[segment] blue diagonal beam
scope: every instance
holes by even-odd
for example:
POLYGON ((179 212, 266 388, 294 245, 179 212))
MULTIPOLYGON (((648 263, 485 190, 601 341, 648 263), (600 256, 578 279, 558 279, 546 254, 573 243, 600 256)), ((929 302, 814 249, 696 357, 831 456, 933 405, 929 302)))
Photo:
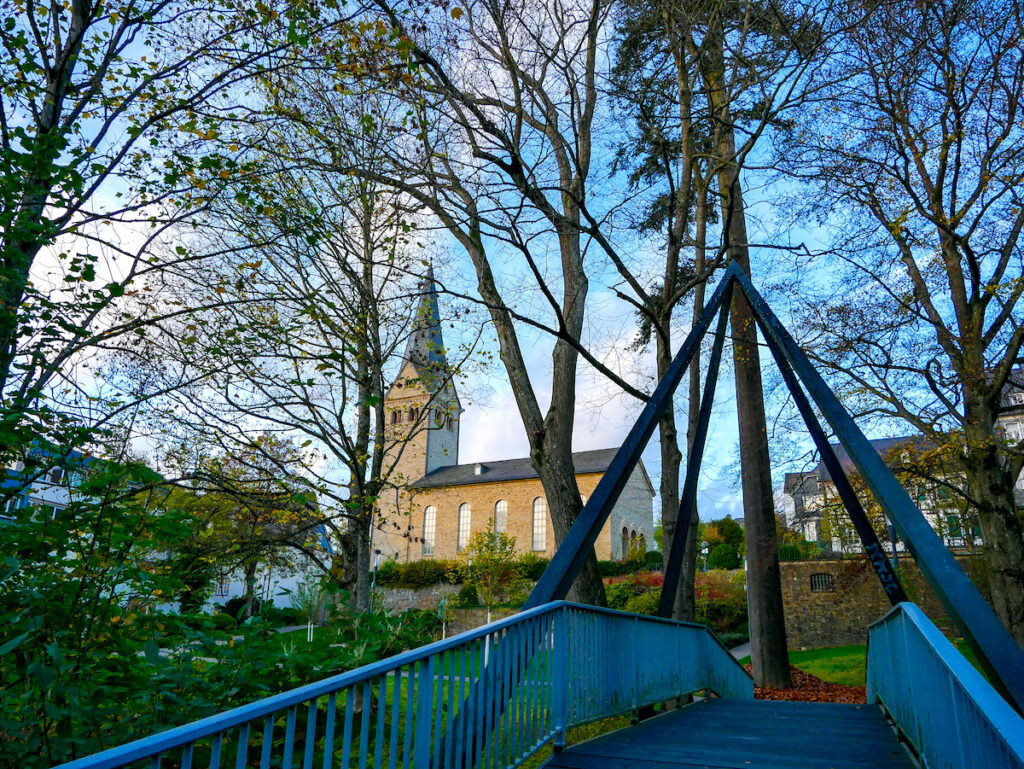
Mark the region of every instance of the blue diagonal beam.
POLYGON ((681 347, 617 453, 575 522, 557 549, 554 556, 524 605, 524 610, 564 598, 581 569, 588 554, 642 454, 664 410, 672 407, 673 395, 711 323, 723 303, 724 295, 730 290, 730 280, 723 279, 713 293, 700 317, 681 347))
POLYGON ((909 600, 893 566, 887 557, 866 513, 842 466, 821 426, 788 361, 775 344, 768 344, 786 384, 813 439, 814 443, 863 544, 872 565, 891 604, 895 605, 909 600))
POLYGON ((729 297, 725 295, 707 372, 692 446, 688 457, 683 491, 669 552, 666 555, 663 587, 659 603, 658 616, 671 617, 680 578, 691 519, 696 507, 697 487, 719 372, 723 346, 729 319, 729 297))
POLYGON ((854 463, 868 487, 913 554, 923 575, 932 587, 994 684, 1020 712, 1024 712, 1024 653, 891 471, 773 312, 743 272, 731 265, 725 278, 735 280, 748 298, 760 327, 770 347, 777 348, 795 371, 854 463))

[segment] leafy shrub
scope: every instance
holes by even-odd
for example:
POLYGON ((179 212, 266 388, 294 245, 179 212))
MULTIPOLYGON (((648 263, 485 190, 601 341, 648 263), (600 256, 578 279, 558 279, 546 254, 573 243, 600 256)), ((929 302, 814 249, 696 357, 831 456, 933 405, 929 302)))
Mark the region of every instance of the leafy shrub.
POLYGON ((522 577, 535 581, 540 579, 544 571, 550 563, 550 559, 539 556, 535 553, 531 552, 527 552, 519 556, 519 563, 522 570, 522 577))
POLYGON ((403 585, 416 588, 443 583, 447 581, 447 565, 444 561, 428 559, 404 563, 401 568, 401 581, 403 585))
POLYGON ((659 565, 664 563, 663 554, 659 551, 654 550, 646 552, 645 556, 645 563, 649 566, 659 565))
POLYGON ((697 620, 708 625, 717 633, 733 632, 747 622, 747 602, 741 574, 730 576, 725 570, 698 572, 696 583, 697 620))
POLYGON ((799 561, 804 559, 804 555, 799 546, 792 544, 783 544, 778 549, 778 556, 780 561, 799 561))
POLYGON ((270 603, 266 603, 263 607, 261 614, 264 621, 269 625, 277 627, 293 626, 306 623, 307 619, 302 616, 302 612, 298 609, 289 607, 277 607, 270 603))
POLYGON ((630 574, 645 568, 646 564, 642 557, 640 559, 620 561, 608 560, 598 561, 598 570, 602 577, 612 577, 630 574))
POLYGON ((389 559, 378 567, 376 580, 378 585, 389 587, 397 586, 400 581, 400 574, 401 570, 399 565, 395 560, 389 559))
POLYGON ((476 587, 470 584, 465 584, 459 591, 457 598, 458 605, 464 607, 472 607, 479 606, 480 602, 476 587))
POLYGON ((740 564, 739 553, 734 545, 727 543, 721 543, 712 549, 708 557, 708 568, 713 570, 716 569, 725 569, 727 570, 739 568, 740 564))
POLYGON ((233 630, 235 626, 235 621, 229 614, 219 612, 208 618, 212 621, 213 628, 223 631, 233 630))
MULTIPOLYGON (((605 589, 609 607, 616 609, 630 611, 635 611, 629 608, 630 602, 637 597, 656 592, 660 597, 660 591, 664 581, 664 574, 651 572, 640 572, 627 576, 610 579, 605 589)), ((656 613, 657 600, 656 598, 654 613, 656 613)), ((638 613, 650 613, 645 611, 638 613)))
POLYGON ((629 599, 625 606, 625 610, 632 613, 657 616, 662 589, 657 588, 648 592, 644 592, 629 599))

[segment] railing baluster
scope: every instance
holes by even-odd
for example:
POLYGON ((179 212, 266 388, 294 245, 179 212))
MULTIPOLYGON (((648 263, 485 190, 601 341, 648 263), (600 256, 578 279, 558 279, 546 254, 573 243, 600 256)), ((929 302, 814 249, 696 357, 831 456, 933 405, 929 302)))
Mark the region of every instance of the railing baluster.
POLYGON ((342 750, 342 763, 339 769, 349 769, 351 765, 352 738, 354 726, 355 694, 358 684, 354 684, 345 690, 345 707, 342 750))
POLYGON ((378 688, 377 723, 375 739, 374 760, 374 765, 375 769, 382 769, 383 761, 383 744, 386 727, 387 699, 387 684, 386 675, 379 678, 378 688))
POLYGON ((312 769, 313 765, 315 742, 315 734, 318 711, 317 699, 314 699, 310 701, 307 713, 307 722, 305 734, 305 740, 303 765, 303 769, 312 769))
POLYGON ((443 764, 447 769, 451 768, 453 761, 452 747, 453 747, 457 697, 456 690, 456 650, 450 650, 444 658, 446 662, 447 681, 446 700, 446 716, 444 734, 444 743, 442 747, 443 764))
POLYGON ((223 737, 223 733, 218 733, 213 738, 211 748, 210 769, 219 769, 223 737))
POLYGON ((416 731, 413 751, 414 755, 413 769, 426 769, 430 766, 431 750, 431 731, 433 723, 431 708, 434 690, 434 657, 429 657, 423 661, 417 695, 416 712, 416 731))
POLYGON ((157 754, 159 755, 152 756, 149 761, 149 769, 160 769, 161 763, 161 754, 157 754))
MULTIPOLYGON (((337 700, 337 692, 333 692, 328 696, 326 722, 325 725, 324 748, 323 769, 331 769, 333 758, 333 750, 337 700)), ((343 766, 342 769, 347 769, 347 766, 343 766)))
POLYGON ((402 678, 401 671, 397 670, 393 676, 391 714, 391 726, 389 746, 389 769, 396 769, 398 753, 398 736, 400 732, 401 704, 401 688, 402 678))
MULTIPOLYGON (((239 727, 237 748, 235 765, 236 769, 243 769, 247 766, 250 723, 245 723, 239 727)), ((160 769, 158 766, 153 769, 160 769)))
POLYGON ((494 726, 493 721, 494 708, 497 700, 496 687, 496 672, 498 668, 496 637, 492 636, 485 636, 485 666, 484 673, 486 677, 483 713, 483 733, 482 768, 487 769, 491 763, 492 734, 494 726))
POLYGON ((193 754, 194 742, 190 742, 183 746, 182 754, 181 769, 191 769, 193 754))
MULTIPOLYGON (((442 754, 443 718, 445 696, 444 677, 443 667, 435 667, 431 683, 434 692, 433 701, 434 712, 433 717, 433 731, 434 737, 432 741, 431 760, 432 769, 439 769, 442 754)), ((443 665, 443 657, 438 657, 438 665, 443 665)))
POLYGON ((457 682, 457 696, 455 701, 458 705, 458 711, 455 715, 456 719, 455 733, 453 738, 454 746, 452 765, 455 769, 460 769, 463 755, 465 750, 464 737, 466 731, 468 708, 466 700, 468 696, 468 690, 465 685, 464 679, 466 674, 467 664, 466 655, 469 644, 459 647, 457 654, 458 673, 457 682))
POLYGON ((285 736, 284 753, 282 759, 282 769, 292 769, 292 759, 294 747, 294 737, 297 714, 297 705, 288 709, 287 715, 285 736))
POLYGON ((269 769, 270 765, 271 755, 273 740, 274 716, 271 714, 265 718, 262 737, 260 769, 269 769))
POLYGON ((359 744, 359 761, 358 765, 359 769, 366 769, 367 766, 370 718, 372 709, 372 685, 370 680, 363 682, 361 701, 360 699, 361 713, 359 744))
POLYGON ((412 759, 412 742, 414 726, 414 702, 415 698, 414 693, 417 677, 416 673, 421 663, 417 662, 410 665, 406 675, 406 715, 404 727, 403 756, 403 769, 409 769, 412 759))

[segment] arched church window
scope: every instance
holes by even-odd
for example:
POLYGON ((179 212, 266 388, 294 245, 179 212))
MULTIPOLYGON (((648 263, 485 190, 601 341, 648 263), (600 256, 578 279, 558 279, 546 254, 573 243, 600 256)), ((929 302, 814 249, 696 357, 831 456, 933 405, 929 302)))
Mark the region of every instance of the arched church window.
POLYGON ((629 531, 627 527, 623 527, 621 535, 621 557, 624 561, 628 555, 629 545, 629 531))
POLYGON ((461 552, 468 544, 470 534, 471 518, 471 509, 469 503, 463 503, 459 506, 458 513, 457 546, 457 551, 461 552))
POLYGON ((417 418, 417 409, 414 407, 409 407, 408 412, 408 421, 413 424, 417 418))
POLYGON ((448 430, 453 430, 454 428, 454 421, 452 417, 448 416, 446 420, 446 426, 448 430))
POLYGON ((546 500, 542 497, 538 497, 533 502, 532 550, 537 551, 542 551, 546 550, 547 517, 547 509, 546 500))
POLYGON ((501 499, 495 503, 494 526, 494 532, 503 534, 507 533, 507 521, 508 505, 506 500, 501 499))
POLYGON ((427 556, 432 556, 434 552, 436 532, 436 507, 432 506, 428 506, 424 509, 423 532, 423 540, 422 555, 427 556))
POLYGON ((398 412, 396 411, 392 411, 390 417, 390 421, 392 425, 394 425, 398 423, 398 412))

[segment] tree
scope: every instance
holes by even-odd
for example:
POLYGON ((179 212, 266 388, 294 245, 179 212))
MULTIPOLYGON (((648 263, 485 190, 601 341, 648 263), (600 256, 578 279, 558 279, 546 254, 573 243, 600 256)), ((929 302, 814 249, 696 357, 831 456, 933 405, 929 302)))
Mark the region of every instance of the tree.
MULTIPOLYGON (((192 250, 213 254, 164 290, 174 301, 195 309, 185 321, 163 325, 161 335, 139 341, 126 356, 162 368, 153 388, 169 392, 174 422, 189 421, 194 432, 211 432, 228 446, 246 447, 263 431, 294 437, 321 452, 324 463, 299 465, 301 480, 316 489, 319 521, 329 534, 348 574, 342 581, 359 609, 369 607, 371 539, 381 495, 410 481, 399 472, 408 437, 427 429, 431 412, 440 409, 455 375, 474 349, 472 340, 463 354, 458 347, 435 351, 444 362, 422 375, 432 395, 401 435, 388 429, 384 401, 391 388, 415 383, 398 380, 417 328, 429 319, 417 317, 433 287, 433 276, 420 278, 425 266, 416 241, 417 204, 382 183, 359 177, 342 179, 314 167, 290 167, 279 160, 302 152, 294 135, 274 135, 263 139, 261 169, 266 177, 249 185, 260 190, 261 208, 226 203, 217 207, 214 224, 197 232, 192 250), (220 295, 227 305, 203 312, 220 295), (176 381, 195 382, 193 387, 176 387, 176 381)), ((378 166, 391 127, 386 115, 378 112, 378 121, 355 132, 333 155, 369 172, 378 166)), ((342 135, 385 101, 374 99, 347 113, 334 113, 335 131, 342 135)), ((240 143, 255 143, 262 126, 245 124, 232 138, 240 143)), ((306 553, 327 569, 322 552, 306 553)))
POLYGON ((1001 403, 1024 344, 1024 324, 1020 323, 1024 265, 1021 236, 1024 219, 1020 190, 1024 143, 1021 121, 1024 80, 1021 55, 1024 26, 1021 3, 974 1, 919 4, 899 2, 874 7, 869 25, 844 27, 840 49, 823 75, 820 98, 808 104, 791 131, 782 136, 789 174, 815 189, 802 208, 816 214, 843 212, 829 249, 840 261, 828 260, 832 293, 808 298, 804 320, 817 361, 828 367, 854 407, 868 416, 911 424, 937 446, 946 446, 966 479, 966 493, 980 520, 996 612, 1017 640, 1024 643, 1024 532, 1012 489, 1024 463, 1024 442, 1004 440, 995 429, 1001 403))
POLYGON ((102 3, 85 0, 43 7, 33 0, 8 0, 0 36, 0 218, 0 451, 15 450, 37 440, 84 446, 93 430, 132 407, 130 393, 97 395, 101 385, 82 389, 77 373, 97 348, 108 347, 125 335, 142 333, 155 316, 174 315, 178 309, 145 302, 143 315, 124 312, 124 297, 136 291, 132 284, 174 268, 190 257, 183 249, 157 260, 152 246, 179 225, 200 218, 227 178, 244 171, 244 162, 205 146, 234 106, 244 74, 278 66, 292 45, 285 31, 300 35, 316 26, 315 16, 271 9, 160 0, 102 3))
POLYGON ((515 538, 494 530, 493 521, 489 521, 487 528, 472 535, 465 548, 459 554, 458 558, 465 583, 471 585, 475 588, 480 599, 487 608, 489 623, 493 607, 507 600, 510 594, 522 580, 521 566, 515 548, 515 538))
POLYGON ((730 570, 739 568, 740 564, 740 559, 736 547, 731 544, 723 542, 712 548, 708 557, 708 569, 723 569, 730 570))

